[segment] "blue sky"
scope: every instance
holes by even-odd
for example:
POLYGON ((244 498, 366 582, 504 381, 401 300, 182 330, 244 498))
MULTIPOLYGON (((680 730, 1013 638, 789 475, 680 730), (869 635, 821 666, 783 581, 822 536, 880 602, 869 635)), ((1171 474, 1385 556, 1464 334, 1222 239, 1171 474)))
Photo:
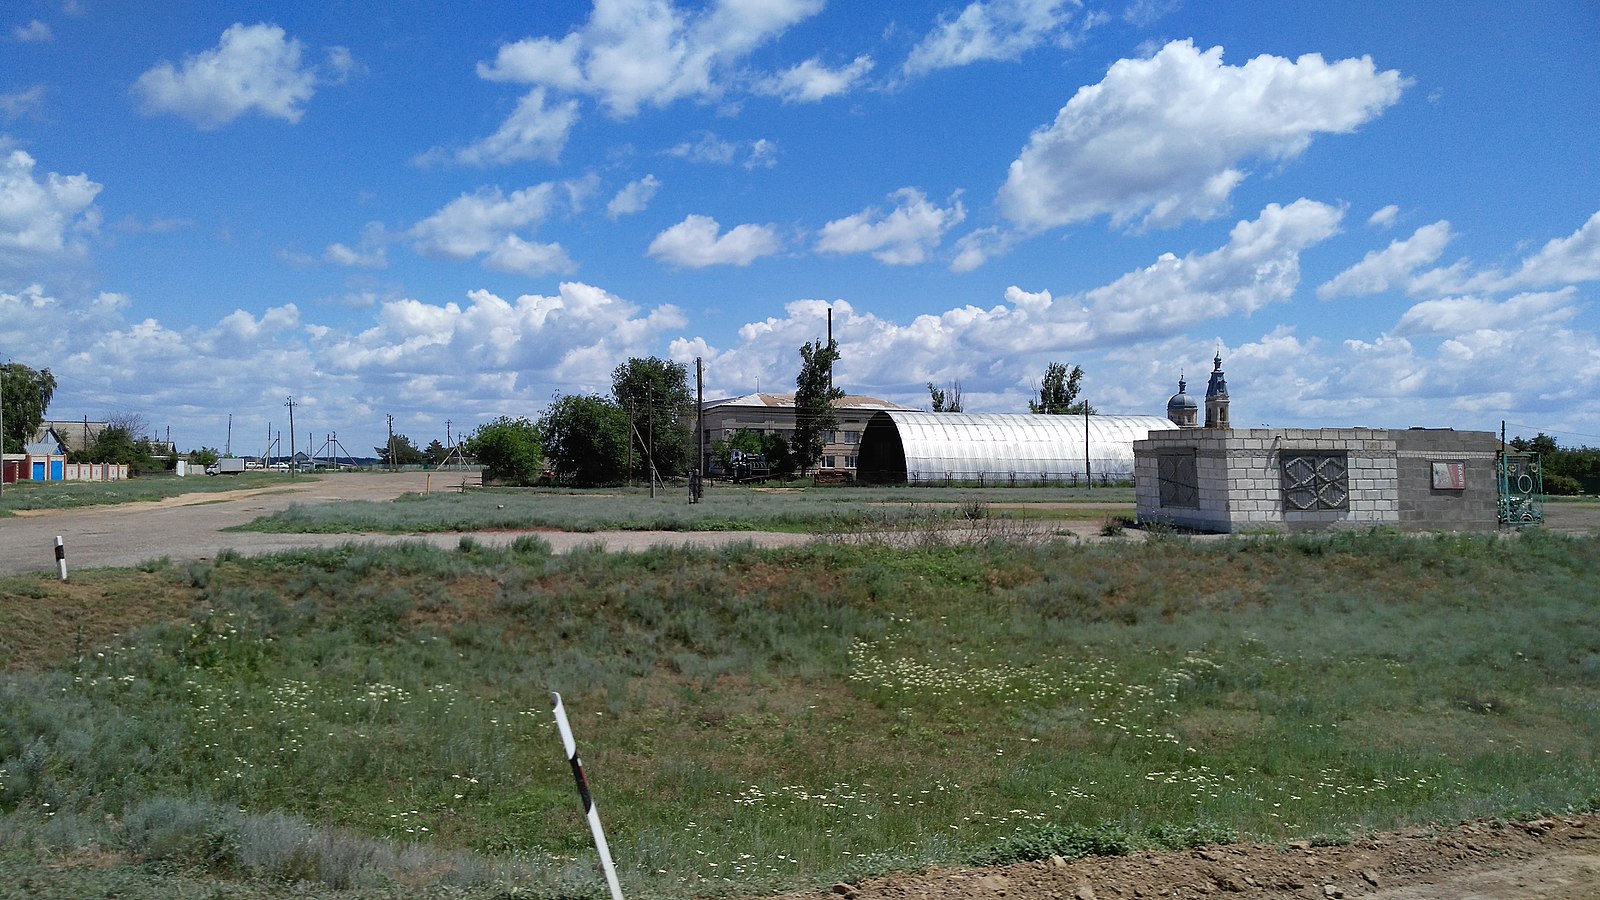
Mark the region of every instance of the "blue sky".
POLYGON ((850 391, 926 406, 926 383, 959 383, 970 411, 1020 412, 1049 361, 1082 365, 1085 396, 1104 413, 1160 414, 1181 373, 1200 386, 1221 350, 1238 425, 1434 426, 1554 434, 1565 444, 1600 445, 1600 102, 1600 10, 1592 3, 1297 3, 1011 0, 879 4, 797 0, 278 4, 8 0, 0 5, 0 356, 57 373, 53 418, 135 413, 183 447, 223 446, 231 413, 235 453, 257 452, 295 397, 297 445, 333 434, 356 455, 382 442, 387 419, 421 446, 503 414, 537 416, 555 394, 608 391, 610 370, 631 355, 705 360, 707 397, 793 388, 801 342, 824 337, 829 306, 842 353, 835 381, 850 391))

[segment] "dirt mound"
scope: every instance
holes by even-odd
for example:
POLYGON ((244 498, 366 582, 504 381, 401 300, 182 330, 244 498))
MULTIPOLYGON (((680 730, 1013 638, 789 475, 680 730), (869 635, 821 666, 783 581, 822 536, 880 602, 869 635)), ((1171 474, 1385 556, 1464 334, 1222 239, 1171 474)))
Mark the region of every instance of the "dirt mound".
POLYGON ((1524 822, 1474 822, 1447 829, 1421 829, 1369 837, 1339 846, 1238 844, 1178 852, 1147 853, 1064 862, 1058 858, 991 869, 937 869, 833 887, 831 891, 790 896, 789 900, 827 896, 867 900, 883 898, 1050 900, 1108 900, 1112 898, 1382 898, 1386 900, 1462 900, 1469 897, 1502 900, 1589 900, 1600 897, 1600 816, 1550 818, 1524 822))

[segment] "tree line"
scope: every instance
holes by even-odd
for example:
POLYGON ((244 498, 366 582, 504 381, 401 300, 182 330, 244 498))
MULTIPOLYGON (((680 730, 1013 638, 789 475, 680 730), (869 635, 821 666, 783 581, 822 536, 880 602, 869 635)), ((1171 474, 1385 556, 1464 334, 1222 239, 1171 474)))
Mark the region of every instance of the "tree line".
MULTIPOLYGON (((464 449, 485 466, 485 478, 501 484, 526 485, 548 480, 582 486, 617 484, 633 480, 681 476, 699 468, 696 434, 698 408, 686 365, 654 357, 632 357, 613 370, 610 394, 571 394, 557 396, 537 418, 502 416, 483 425, 465 442, 464 449)), ((796 381, 796 427, 792 439, 742 430, 706 448, 725 464, 734 449, 763 455, 775 474, 804 473, 817 465, 829 434, 839 427, 832 403, 844 393, 831 385, 831 368, 839 357, 837 343, 816 341, 800 347, 801 364, 796 381)))
POLYGON ((1544 494, 1568 496, 1584 493, 1600 493, 1600 449, 1583 446, 1572 448, 1561 448, 1554 438, 1540 431, 1533 439, 1513 438, 1508 443, 1512 449, 1522 452, 1533 452, 1539 455, 1544 494))

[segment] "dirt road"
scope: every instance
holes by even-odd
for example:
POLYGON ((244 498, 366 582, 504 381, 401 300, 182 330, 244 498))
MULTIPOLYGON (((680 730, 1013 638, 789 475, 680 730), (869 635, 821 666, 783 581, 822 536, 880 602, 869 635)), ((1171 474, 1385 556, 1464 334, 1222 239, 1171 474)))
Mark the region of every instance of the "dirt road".
MULTIPOLYGON (((296 548, 337 546, 351 542, 369 543, 428 542, 445 548, 459 544, 459 533, 404 535, 355 533, 334 535, 227 532, 222 530, 298 504, 315 504, 356 500, 383 501, 408 493, 452 489, 447 477, 412 473, 350 473, 284 482, 283 486, 238 492, 188 494, 153 503, 30 512, 0 520, 0 575, 55 570, 54 548, 56 535, 65 540, 69 568, 125 567, 164 557, 177 561, 208 559, 225 549, 256 556, 296 548)), ((556 552, 598 544, 610 550, 638 550, 661 544, 680 546, 716 546, 749 541, 768 547, 804 543, 808 536, 773 532, 626 532, 578 533, 547 530, 476 532, 474 538, 485 545, 502 546, 523 535, 534 534, 550 543, 556 552)), ((1600 530, 1600 503, 1551 503, 1546 506, 1546 526, 1556 531, 1585 534, 1600 530)), ((1052 523, 1053 532, 1069 531, 1084 539, 1096 539, 1096 521, 1052 523)))
POLYGON ((895 875, 860 883, 834 885, 831 891, 789 895, 781 900, 920 898, 926 900, 1111 900, 1115 898, 1200 898, 1205 897, 1406 900, 1592 900, 1600 897, 1600 816, 1578 816, 1513 823, 1470 823, 1447 829, 1417 829, 1362 838, 1343 846, 1315 846, 1300 841, 1281 846, 1243 844, 1186 851, 1019 864, 995 869, 942 869, 895 875))
MULTIPOLYGON (((0 575, 55 570, 55 537, 63 537, 70 571, 79 568, 124 567, 163 557, 176 561, 207 559, 228 548, 245 555, 259 555, 297 548, 363 543, 427 542, 446 548, 459 544, 459 533, 415 535, 367 534, 277 534, 223 531, 296 504, 315 504, 357 500, 381 501, 412 493, 450 488, 438 475, 430 480, 425 473, 354 473, 305 479, 266 489, 224 493, 195 493, 152 503, 31 512, 0 520, 0 575)), ((771 546, 805 542, 806 535, 762 532, 629 532, 583 533, 533 530, 480 532, 473 535, 482 545, 501 546, 529 533, 548 541, 557 552, 598 544, 614 550, 637 550, 660 544, 710 546, 749 541, 771 546)))

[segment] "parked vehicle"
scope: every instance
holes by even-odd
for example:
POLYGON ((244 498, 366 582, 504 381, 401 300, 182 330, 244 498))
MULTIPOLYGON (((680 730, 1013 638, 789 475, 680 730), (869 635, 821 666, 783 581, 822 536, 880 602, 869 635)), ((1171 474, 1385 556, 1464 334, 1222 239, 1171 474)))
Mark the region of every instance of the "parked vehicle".
POLYGON ((238 458, 221 458, 206 467, 205 473, 212 476, 223 474, 229 475, 243 473, 247 467, 246 459, 238 458))

